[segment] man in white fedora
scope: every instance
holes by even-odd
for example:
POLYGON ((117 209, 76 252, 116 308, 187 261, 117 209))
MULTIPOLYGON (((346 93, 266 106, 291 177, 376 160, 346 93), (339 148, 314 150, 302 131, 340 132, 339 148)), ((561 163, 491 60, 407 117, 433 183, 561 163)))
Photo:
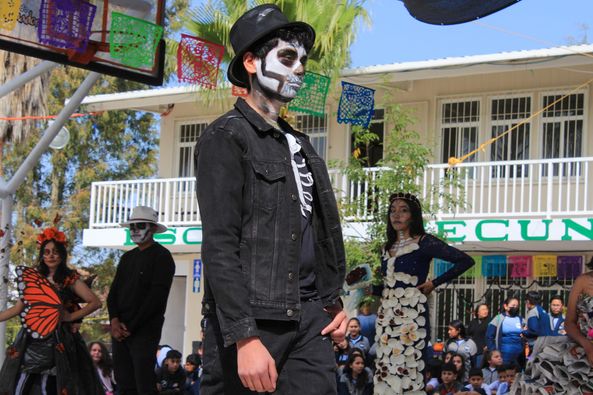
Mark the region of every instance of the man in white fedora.
POLYGON ((158 222, 158 213, 149 206, 137 206, 133 210, 129 220, 119 225, 129 228, 131 240, 138 246, 122 256, 108 296, 107 302, 111 325, 113 359, 115 376, 121 395, 136 394, 156 394, 156 378, 154 370, 155 354, 159 343, 169 293, 175 271, 174 261, 169 251, 154 240, 153 234, 166 232, 167 228, 158 222))

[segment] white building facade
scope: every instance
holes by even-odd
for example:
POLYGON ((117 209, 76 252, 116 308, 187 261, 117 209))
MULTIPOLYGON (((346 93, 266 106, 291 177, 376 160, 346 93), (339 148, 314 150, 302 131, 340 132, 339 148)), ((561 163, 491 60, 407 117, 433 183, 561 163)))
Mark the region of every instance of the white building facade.
MULTIPOLYGON (((593 44, 376 66, 344 71, 341 79, 376 89, 376 108, 371 127, 382 139, 371 149, 374 163, 382 157, 382 140, 392 128, 385 122, 383 104, 387 97, 412 113, 415 119, 413 127, 433 152, 432 162, 418 181, 425 191, 453 170, 459 172, 461 185, 446 191, 464 197, 465 206, 452 210, 440 209, 429 225, 446 233, 449 241, 476 258, 479 268, 432 296, 433 338, 443 337, 449 320, 458 318, 468 322, 474 302, 485 301, 495 309, 511 293, 524 294, 527 288, 542 290, 545 300, 556 293, 567 296, 572 279, 564 270, 589 262, 593 251, 593 107, 591 102, 593 70, 593 44), (459 157, 482 146, 477 154, 451 170, 446 163, 451 156, 459 157), (515 126, 515 130, 492 144, 482 144, 515 126), (506 273, 491 273, 503 259, 506 273), (539 110, 567 95, 545 111, 539 110), (512 267, 529 268, 524 273, 512 267)), ((126 220, 132 208, 140 204, 153 206, 170 230, 157 238, 173 253, 177 268, 168 308, 162 342, 189 353, 193 342, 200 339, 200 304, 203 290, 200 251, 202 232, 193 174, 193 151, 196 140, 209 123, 232 107, 234 100, 229 89, 203 94, 192 88, 180 87, 88 97, 84 103, 90 111, 134 109, 162 114, 160 125, 159 179, 119 181, 99 180, 92 185, 89 226, 84 232, 84 246, 124 249, 133 247, 127 231, 117 225, 126 220)), ((328 98, 325 118, 297 113, 295 127, 309 135, 319 154, 326 159, 346 162, 353 149, 349 125, 337 124, 336 115, 340 89, 334 89, 336 94, 328 98)), ((348 201, 363 188, 336 170, 331 171, 337 197, 348 201)), ((355 218, 345 218, 345 234, 355 234, 352 229, 361 229, 366 214, 362 212, 355 218)), ((437 263, 435 270, 436 275, 444 263, 437 263)))

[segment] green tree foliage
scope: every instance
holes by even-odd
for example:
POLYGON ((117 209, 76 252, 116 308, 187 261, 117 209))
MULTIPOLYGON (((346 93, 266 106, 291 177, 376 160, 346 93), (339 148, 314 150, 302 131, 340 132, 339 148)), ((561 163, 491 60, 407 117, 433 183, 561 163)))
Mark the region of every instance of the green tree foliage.
POLYGON ((307 66, 308 70, 327 75, 335 80, 343 68, 347 67, 350 63, 350 47, 356 38, 357 26, 360 22, 370 24, 370 19, 364 7, 366 0, 325 1, 313 0, 259 0, 255 1, 235 0, 209 0, 187 13, 186 28, 191 34, 215 43, 219 43, 225 47, 224 63, 228 64, 234 55, 229 38, 230 30, 234 22, 246 11, 256 5, 267 3, 277 4, 283 11, 289 20, 307 21, 316 31, 316 39, 315 44, 310 54, 307 66))
MULTIPOLYGON (((155 176, 157 168, 158 132, 154 115, 130 110, 107 112, 69 120, 65 126, 70 132, 70 143, 62 150, 48 150, 17 191, 15 202, 15 223, 11 252, 11 265, 35 265, 38 257, 37 235, 43 227, 52 226, 57 218, 57 226, 68 235, 69 263, 77 268, 83 274, 97 276, 92 287, 102 300, 106 298, 121 251, 82 247, 83 228, 88 228, 91 186, 93 181, 149 178, 155 176)), ((7 116, 58 114, 89 72, 71 67, 61 67, 53 70, 43 89, 44 95, 31 95, 31 87, 25 87, 20 96, 14 95, 21 101, 36 100, 36 104, 27 106, 31 109, 27 114, 19 109, 23 106, 8 105, 7 116), (35 112, 36 108, 43 109, 43 113, 35 112), (17 113, 12 113, 9 109, 18 109, 17 113), (27 100, 23 96, 28 93, 27 100)), ((20 125, 3 125, 3 130, 24 130, 11 140, 0 133, 2 165, 6 180, 10 178, 38 141, 48 123, 39 121, 20 125)), ((92 88, 90 95, 104 94, 146 89, 144 85, 104 75, 92 88)), ((168 0, 165 25, 167 37, 173 37, 181 27, 190 0, 168 0)), ((87 339, 109 340, 106 328, 107 313, 105 303, 102 309, 84 321, 82 330, 87 339)), ((16 318, 8 322, 8 332, 6 340, 10 343, 20 326, 16 318)), ((22 60, 7 55, 6 71, 25 67, 10 66, 11 59, 22 60)), ((166 70, 167 74, 174 72, 172 67, 166 70)))

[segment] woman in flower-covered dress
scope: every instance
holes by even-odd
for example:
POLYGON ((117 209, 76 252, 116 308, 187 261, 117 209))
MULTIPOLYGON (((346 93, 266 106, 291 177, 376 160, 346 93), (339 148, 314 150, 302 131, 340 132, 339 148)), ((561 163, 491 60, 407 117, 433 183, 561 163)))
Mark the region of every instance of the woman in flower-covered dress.
MULTIPOLYGON (((582 394, 593 395, 593 271, 589 271, 576 279, 569 295, 565 325, 567 336, 550 336, 538 338, 535 344, 532 359, 528 364, 525 375, 511 388, 511 393, 532 394, 539 394, 538 390, 543 387, 551 394, 582 394)), ((593 258, 588 265, 593 270, 593 258)))
POLYGON ((471 257, 431 235, 426 234, 423 223, 421 205, 416 197, 408 193, 391 194, 387 222, 387 241, 383 253, 381 270, 383 277, 382 298, 376 323, 377 351, 375 381, 375 394, 425 394, 423 370, 425 366, 424 353, 430 339, 430 328, 427 301, 427 297, 436 287, 457 277, 472 266, 474 262, 471 257), (433 280, 427 279, 432 258, 438 258, 453 263, 452 268, 433 280))
POLYGON ((80 320, 100 307, 101 301, 80 278, 77 272, 68 268, 67 263, 66 236, 55 228, 47 228, 37 237, 40 246, 38 264, 35 268, 25 267, 17 267, 19 298, 14 306, 0 313, 0 323, 20 314, 23 325, 13 344, 8 350, 0 374, 0 394, 49 394, 69 394, 92 395, 104 394, 90 356, 83 339, 78 332, 80 320), (83 307, 78 306, 78 302, 85 303, 83 307))

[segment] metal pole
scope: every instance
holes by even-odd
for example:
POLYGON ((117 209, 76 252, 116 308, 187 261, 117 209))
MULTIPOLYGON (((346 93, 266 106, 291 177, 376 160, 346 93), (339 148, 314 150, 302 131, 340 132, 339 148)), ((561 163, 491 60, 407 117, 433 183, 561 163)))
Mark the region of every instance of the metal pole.
POLYGON ((0 198, 10 195, 15 193, 17 189, 24 180, 28 172, 37 164, 40 157, 47 149, 50 143, 87 95, 94 83, 100 78, 101 74, 92 71, 86 78, 56 118, 54 122, 46 129, 43 136, 14 174, 7 184, 0 183, 0 198))
POLYGON ((33 79, 48 71, 49 71, 58 66, 58 64, 53 62, 47 61, 43 61, 36 66, 22 74, 14 78, 9 81, 5 82, 5 84, 0 86, 0 98, 17 89, 21 87, 33 79))
MULTIPOLYGON (((8 291, 8 272, 10 252, 9 245, 9 241, 11 237, 12 223, 12 216, 13 196, 7 196, 2 199, 2 209, 0 221, 0 228, 4 233, 2 237, 0 237, 0 311, 4 311, 7 307, 8 291)), ((6 326, 6 322, 0 322, 0 344, 1 350, 5 350, 6 326)), ((0 365, 4 362, 5 356, 5 352, 0 352, 0 365)))

